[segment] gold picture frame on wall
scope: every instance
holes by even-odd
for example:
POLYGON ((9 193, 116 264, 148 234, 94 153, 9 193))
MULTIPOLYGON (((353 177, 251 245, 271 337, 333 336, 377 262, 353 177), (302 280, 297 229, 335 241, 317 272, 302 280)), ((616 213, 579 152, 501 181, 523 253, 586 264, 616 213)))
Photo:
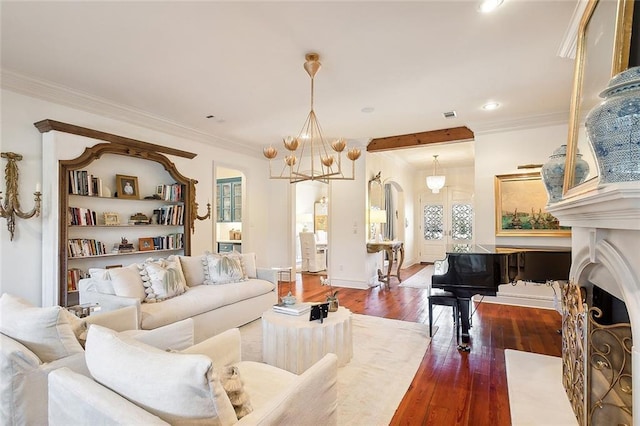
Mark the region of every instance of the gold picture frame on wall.
POLYGON ((558 219, 546 211, 548 196, 539 172, 529 173, 499 175, 495 176, 495 196, 496 236, 537 236, 566 237, 571 235, 570 227, 560 227, 558 219))
POLYGON ((589 143, 584 124, 587 113, 602 101, 599 94, 607 85, 611 77, 628 68, 629 60, 634 1, 628 0, 607 1, 603 0, 589 0, 583 13, 578 29, 573 86, 571 100, 563 192, 566 198, 597 187, 598 167, 589 143), (589 165, 589 174, 585 182, 576 182, 575 169, 578 153, 589 165))

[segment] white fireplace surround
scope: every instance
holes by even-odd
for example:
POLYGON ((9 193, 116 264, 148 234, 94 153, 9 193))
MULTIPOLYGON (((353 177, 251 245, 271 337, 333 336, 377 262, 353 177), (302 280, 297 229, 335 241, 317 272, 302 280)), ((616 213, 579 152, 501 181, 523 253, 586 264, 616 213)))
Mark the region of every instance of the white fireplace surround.
MULTIPOLYGON (((627 307, 631 323, 632 335, 638 343, 640 334, 640 182, 624 182, 602 185, 594 190, 565 199, 547 207, 548 211, 559 219, 562 226, 572 226, 572 262, 570 274, 570 280, 580 286, 590 287, 596 285, 624 301, 627 307)), ((640 414, 636 413, 640 408, 640 345, 634 345, 632 352, 633 387, 636 391, 633 396, 634 425, 640 426, 640 414)))

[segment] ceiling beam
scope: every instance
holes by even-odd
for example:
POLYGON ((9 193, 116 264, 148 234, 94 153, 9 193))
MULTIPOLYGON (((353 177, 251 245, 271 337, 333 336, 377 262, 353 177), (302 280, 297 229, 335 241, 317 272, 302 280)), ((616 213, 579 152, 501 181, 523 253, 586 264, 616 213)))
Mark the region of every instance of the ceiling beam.
POLYGON ((385 151, 406 148, 416 147, 445 142, 472 140, 474 139, 474 132, 465 126, 458 127, 396 136, 392 136, 372 139, 367 146, 367 152, 385 151))

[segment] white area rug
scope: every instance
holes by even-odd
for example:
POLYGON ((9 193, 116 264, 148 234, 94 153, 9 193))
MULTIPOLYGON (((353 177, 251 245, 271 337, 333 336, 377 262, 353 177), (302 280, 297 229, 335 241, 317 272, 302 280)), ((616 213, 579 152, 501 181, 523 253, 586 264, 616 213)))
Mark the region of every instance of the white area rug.
MULTIPOLYGON (((338 425, 388 425, 415 375, 430 342, 427 325, 363 315, 353 314, 353 358, 348 364, 338 369, 338 425)), ((244 360, 262 361, 261 338, 261 319, 240 328, 242 339, 242 356, 244 360)))
POLYGON ((434 272, 434 265, 428 265, 422 269, 418 272, 400 283, 399 287, 407 287, 428 289, 431 285, 431 278, 434 272))
POLYGON ((511 416, 513 426, 577 426, 577 422, 562 383, 562 358, 507 349, 505 354, 508 388, 511 416))

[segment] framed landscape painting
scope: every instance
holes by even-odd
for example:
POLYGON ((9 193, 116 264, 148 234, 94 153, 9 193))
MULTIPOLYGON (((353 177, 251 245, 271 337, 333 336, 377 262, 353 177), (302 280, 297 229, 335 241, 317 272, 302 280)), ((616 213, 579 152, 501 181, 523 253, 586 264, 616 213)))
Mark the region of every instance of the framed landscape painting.
POLYGON ((546 191, 539 172, 531 173, 500 175, 495 176, 496 230, 496 236, 551 236, 566 237, 571 235, 569 227, 561 227, 557 218, 547 212, 545 208, 548 198, 546 191))

